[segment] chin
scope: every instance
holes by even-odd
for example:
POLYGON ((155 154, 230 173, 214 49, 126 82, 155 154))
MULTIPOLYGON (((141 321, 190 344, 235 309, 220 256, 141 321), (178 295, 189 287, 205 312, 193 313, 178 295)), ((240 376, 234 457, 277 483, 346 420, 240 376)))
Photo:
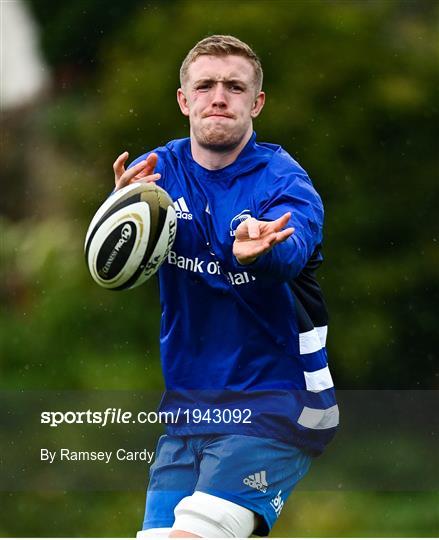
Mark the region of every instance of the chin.
POLYGON ((218 151, 223 151, 232 150, 238 146, 242 140, 245 134, 239 134, 227 132, 226 130, 216 130, 211 130, 201 133, 199 137, 197 137, 197 141, 202 147, 218 151))

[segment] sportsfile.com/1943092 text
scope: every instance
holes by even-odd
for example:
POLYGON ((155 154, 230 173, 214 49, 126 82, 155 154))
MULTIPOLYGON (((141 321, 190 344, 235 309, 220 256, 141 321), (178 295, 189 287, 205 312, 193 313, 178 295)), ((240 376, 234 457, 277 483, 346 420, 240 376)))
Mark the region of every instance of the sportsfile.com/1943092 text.
POLYGON ((114 424, 128 424, 132 423, 147 424, 176 424, 180 423, 195 424, 205 423, 210 424, 251 424, 252 409, 227 408, 187 409, 178 408, 174 411, 142 411, 135 413, 117 408, 110 407, 102 411, 93 411, 89 409, 85 411, 41 411, 40 422, 54 428, 64 424, 93 424, 103 427, 114 424))

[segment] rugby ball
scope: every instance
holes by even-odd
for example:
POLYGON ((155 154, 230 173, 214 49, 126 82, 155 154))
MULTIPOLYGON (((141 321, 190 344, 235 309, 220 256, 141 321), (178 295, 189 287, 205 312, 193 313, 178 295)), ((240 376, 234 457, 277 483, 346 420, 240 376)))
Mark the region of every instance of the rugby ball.
POLYGON ((91 275, 95 282, 106 289, 121 290, 137 287, 155 274, 165 259, 175 239, 177 224, 176 214, 172 200, 166 192, 154 183, 136 182, 115 192, 103 203, 94 216, 87 231, 84 248, 86 261, 91 275))

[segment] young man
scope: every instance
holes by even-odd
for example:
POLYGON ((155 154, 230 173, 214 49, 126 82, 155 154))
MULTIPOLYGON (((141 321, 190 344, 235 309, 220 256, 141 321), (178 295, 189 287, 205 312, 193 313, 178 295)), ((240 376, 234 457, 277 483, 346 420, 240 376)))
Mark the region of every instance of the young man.
POLYGON ((174 413, 174 420, 158 443, 156 460, 151 470, 143 529, 137 537, 248 537, 253 533, 267 535, 296 483, 308 470, 312 456, 318 455, 332 438, 338 423, 338 410, 326 356, 327 311, 314 272, 321 262, 323 210, 321 200, 303 168, 278 145, 256 142, 252 121, 264 108, 261 63, 249 46, 232 36, 211 36, 199 42, 188 54, 181 67, 177 99, 182 113, 190 119, 190 139, 175 140, 139 158, 125 171, 128 154, 124 152, 114 163, 116 190, 134 181, 156 181, 174 198, 178 219, 178 232, 174 246, 159 274, 162 307, 161 352, 166 389, 160 409, 174 413))

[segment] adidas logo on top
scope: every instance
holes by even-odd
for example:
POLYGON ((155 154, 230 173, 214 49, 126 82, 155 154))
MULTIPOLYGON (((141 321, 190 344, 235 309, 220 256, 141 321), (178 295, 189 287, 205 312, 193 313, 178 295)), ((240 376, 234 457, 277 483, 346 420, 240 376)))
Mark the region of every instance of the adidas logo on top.
POLYGON ((243 481, 244 484, 250 487, 258 490, 264 493, 267 491, 268 485, 266 478, 266 471, 260 471, 260 472, 247 476, 243 481))
POLYGON ((192 214, 191 214, 187 205, 183 197, 179 197, 174 203, 174 205, 176 212, 177 218, 188 220, 192 220, 193 218, 192 214))

